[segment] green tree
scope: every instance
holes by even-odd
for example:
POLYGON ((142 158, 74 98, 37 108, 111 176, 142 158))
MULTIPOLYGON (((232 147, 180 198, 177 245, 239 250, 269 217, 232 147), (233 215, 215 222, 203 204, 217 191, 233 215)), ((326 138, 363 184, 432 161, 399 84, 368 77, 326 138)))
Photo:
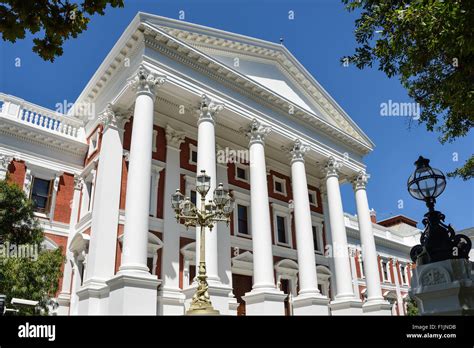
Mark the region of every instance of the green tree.
POLYGON ((410 297, 407 303, 407 315, 410 316, 418 316, 419 314, 418 308, 416 302, 416 301, 411 298, 410 297))
MULTIPOLYGON (((41 245, 43 238, 43 232, 34 215, 33 204, 26 196, 21 188, 4 180, 0 180, 0 293, 7 295, 7 304, 9 304, 12 298, 18 298, 39 301, 39 308, 48 313, 47 305, 50 298, 54 296, 58 289, 59 280, 61 276, 61 264, 65 261, 59 248, 53 251, 44 250, 41 245)), ((19 313, 27 315, 35 314, 35 308, 21 308, 19 313)))
POLYGON ((108 4, 114 7, 124 7, 123 0, 85 0, 72 2, 68 0, 38 0, 34 1, 24 0, 0 0, 0 32, 3 40, 15 43, 17 39, 24 39, 27 31, 33 34, 41 32, 42 37, 36 37, 32 40, 34 44, 33 49, 42 59, 53 62, 55 58, 63 54, 63 42, 71 37, 75 38, 86 29, 91 17, 97 13, 104 16, 104 11, 108 4))
MULTIPOLYGON (((474 123, 473 85, 474 77, 474 0, 342 0, 349 11, 359 10, 360 16, 355 23, 355 38, 358 44, 353 55, 341 59, 350 62, 360 69, 367 68, 378 62, 378 68, 389 77, 398 76, 402 84, 407 90, 410 97, 421 106, 422 111, 418 122, 425 124, 428 131, 440 132, 440 143, 451 142, 468 134, 474 123)), ((474 177, 474 157, 472 153, 464 165, 448 175, 452 177, 458 176, 466 180, 474 177)))

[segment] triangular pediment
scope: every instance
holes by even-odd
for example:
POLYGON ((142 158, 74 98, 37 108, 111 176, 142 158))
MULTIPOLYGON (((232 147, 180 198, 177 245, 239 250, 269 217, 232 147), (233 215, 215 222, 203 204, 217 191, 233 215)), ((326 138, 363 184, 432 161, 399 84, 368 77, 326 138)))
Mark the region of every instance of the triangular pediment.
POLYGON ((185 22, 170 19, 149 14, 141 13, 141 21, 166 33, 175 39, 192 47, 198 52, 215 60, 229 69, 246 77, 257 85, 272 91, 275 95, 289 101, 306 112, 309 116, 318 118, 329 124, 362 143, 369 148, 373 148, 373 143, 321 86, 284 46, 270 42, 185 22))

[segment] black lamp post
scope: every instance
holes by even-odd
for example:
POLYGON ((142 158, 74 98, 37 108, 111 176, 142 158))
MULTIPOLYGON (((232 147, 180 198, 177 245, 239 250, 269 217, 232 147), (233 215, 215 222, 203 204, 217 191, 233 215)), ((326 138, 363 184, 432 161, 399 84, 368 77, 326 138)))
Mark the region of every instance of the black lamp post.
POLYGON ((411 259, 419 265, 432 263, 449 259, 455 259, 462 258, 469 259, 468 255, 472 244, 470 240, 467 236, 461 234, 455 235, 454 229, 451 226, 444 223, 445 215, 434 209, 436 199, 444 190, 446 186, 446 179, 444 175, 440 170, 430 167, 429 160, 420 156, 415 163, 416 169, 409 179, 407 185, 410 195, 416 199, 425 201, 429 211, 424 216, 422 222, 425 228, 420 238, 420 244, 413 247, 410 253, 411 259))

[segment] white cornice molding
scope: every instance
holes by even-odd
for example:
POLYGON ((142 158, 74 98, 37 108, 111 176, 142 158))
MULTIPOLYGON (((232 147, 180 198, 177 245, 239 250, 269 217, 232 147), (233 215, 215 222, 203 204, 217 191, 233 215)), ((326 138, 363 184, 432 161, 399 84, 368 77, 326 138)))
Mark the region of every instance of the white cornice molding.
POLYGON ((28 142, 36 145, 40 145, 48 148, 71 154, 73 156, 84 156, 88 148, 87 144, 80 141, 43 130, 39 128, 29 126, 28 124, 20 123, 6 118, 2 118, 0 124, 0 133, 17 138, 25 142, 28 142))

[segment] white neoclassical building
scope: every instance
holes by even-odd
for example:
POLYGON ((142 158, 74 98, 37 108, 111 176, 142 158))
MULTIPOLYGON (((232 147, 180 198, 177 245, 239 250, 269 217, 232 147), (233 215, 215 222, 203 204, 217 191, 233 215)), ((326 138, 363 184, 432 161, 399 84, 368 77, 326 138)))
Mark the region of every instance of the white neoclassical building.
POLYGON ((220 224, 206 232, 206 261, 210 295, 214 307, 226 315, 273 315, 404 314, 411 268, 409 252, 419 233, 415 222, 401 215, 376 224, 369 207, 366 187, 369 177, 362 159, 374 148, 372 142, 310 74, 283 45, 144 13, 138 13, 109 53, 67 114, 44 108, 14 96, 0 93, 0 177, 20 185, 33 201, 50 247, 62 247, 67 259, 57 298, 59 305, 58 314, 116 314, 183 315, 196 288, 195 277, 199 246, 195 229, 176 221, 169 199, 176 188, 196 202, 195 175, 203 169, 211 176, 211 192, 221 181, 234 198, 235 206, 230 225, 220 224), (341 184, 352 185, 358 217, 344 214, 340 189, 341 184))

